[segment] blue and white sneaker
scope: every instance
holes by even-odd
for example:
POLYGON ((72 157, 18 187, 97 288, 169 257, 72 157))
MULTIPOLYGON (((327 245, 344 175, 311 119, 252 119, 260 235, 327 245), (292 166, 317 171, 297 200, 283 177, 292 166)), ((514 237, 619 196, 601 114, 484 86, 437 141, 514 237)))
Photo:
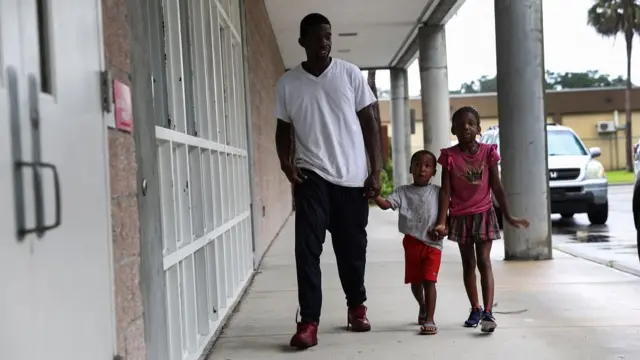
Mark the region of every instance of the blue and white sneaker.
POLYGON ((488 311, 483 314, 480 324, 481 326, 481 331, 485 333, 493 333, 497 327, 497 324, 493 315, 491 311, 488 311))
POLYGON ((468 319, 465 321, 464 326, 467 327, 477 327, 481 320, 483 316, 483 310, 480 306, 480 308, 471 309, 470 312, 468 319))

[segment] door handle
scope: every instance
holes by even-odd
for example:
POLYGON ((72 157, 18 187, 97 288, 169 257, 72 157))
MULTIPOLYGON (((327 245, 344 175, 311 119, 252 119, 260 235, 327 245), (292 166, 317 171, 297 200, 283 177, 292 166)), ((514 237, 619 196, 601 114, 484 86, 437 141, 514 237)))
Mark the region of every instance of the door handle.
POLYGON ((55 219, 53 223, 49 225, 44 223, 44 196, 39 197, 35 197, 36 201, 35 206, 37 211, 39 211, 43 214, 41 222, 37 222, 35 227, 31 228, 27 228, 23 225, 18 231, 19 238, 22 238, 28 234, 35 233, 41 238, 45 232, 59 227, 61 223, 61 198, 60 183, 57 168, 55 165, 49 163, 39 162, 17 162, 16 165, 18 171, 22 171, 24 167, 33 169, 34 176, 38 178, 40 189, 42 185, 41 180, 42 182, 41 170, 46 169, 50 169, 53 175, 55 206, 55 219))
POLYGON ((33 74, 29 76, 29 95, 30 121, 32 129, 33 149, 33 161, 29 162, 22 159, 22 150, 19 103, 18 76, 15 67, 7 67, 7 84, 9 96, 9 107, 13 171, 14 189, 15 217, 18 241, 23 241, 25 236, 34 232, 41 238, 45 232, 60 226, 61 222, 61 196, 59 176, 55 165, 41 161, 40 124, 37 79, 33 74), (51 170, 53 175, 55 199, 55 221, 49 225, 45 224, 44 215, 44 197, 42 189, 42 179, 41 172, 44 168, 51 170), (27 227, 25 217, 25 202, 23 169, 30 168, 33 173, 34 180, 33 184, 36 216, 36 225, 31 228, 27 227))
POLYGON ((57 168, 55 165, 48 163, 39 163, 39 167, 43 168, 47 168, 51 170, 53 176, 54 184, 55 208, 55 218, 54 222, 50 225, 43 224, 41 229, 42 233, 56 228, 60 226, 62 221, 61 210, 61 198, 60 183, 57 168))
MULTIPOLYGON (((33 73, 28 75, 29 118, 31 126, 32 146, 32 158, 33 180, 34 197, 36 205, 35 209, 36 229, 36 235, 41 238, 44 234, 43 228, 45 227, 44 222, 44 198, 40 168, 42 152, 41 149, 40 123, 39 104, 39 91, 38 82, 36 77, 33 73)), ((30 166, 23 162, 23 166, 30 166)))

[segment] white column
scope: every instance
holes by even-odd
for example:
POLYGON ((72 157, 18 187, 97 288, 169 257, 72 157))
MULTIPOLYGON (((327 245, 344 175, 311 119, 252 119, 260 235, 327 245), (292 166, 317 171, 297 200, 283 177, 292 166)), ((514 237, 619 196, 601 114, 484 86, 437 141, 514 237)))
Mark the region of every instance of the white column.
MULTIPOLYGON (((419 62, 421 86, 421 96, 424 142, 424 149, 431 151, 438 157, 441 149, 448 146, 450 134, 450 111, 447 66, 446 45, 445 28, 441 25, 434 26, 422 26, 419 30, 419 62)), ((440 176, 436 176, 433 183, 440 186, 440 176)))
POLYGON ((531 225, 529 229, 518 230, 505 223, 505 260, 539 260, 552 259, 550 211, 547 168, 546 119, 544 101, 544 64, 542 18, 542 0, 495 0, 495 9, 499 119, 502 162, 502 179, 512 215, 529 219, 531 225))
POLYGON ((410 167, 407 165, 406 142, 406 126, 407 122, 405 118, 405 106, 404 102, 405 94, 405 79, 403 75, 403 69, 390 69, 391 103, 392 142, 392 152, 393 168, 394 186, 396 187, 407 184, 407 175, 410 167))
MULTIPOLYGON (((405 145, 406 149, 405 156, 407 166, 410 166, 410 159, 412 155, 413 151, 411 140, 412 137, 411 132, 410 108, 409 87, 408 70, 403 68, 402 74, 404 81, 404 99, 403 99, 405 110, 405 145)), ((407 173, 407 183, 411 181, 411 176, 407 173)))

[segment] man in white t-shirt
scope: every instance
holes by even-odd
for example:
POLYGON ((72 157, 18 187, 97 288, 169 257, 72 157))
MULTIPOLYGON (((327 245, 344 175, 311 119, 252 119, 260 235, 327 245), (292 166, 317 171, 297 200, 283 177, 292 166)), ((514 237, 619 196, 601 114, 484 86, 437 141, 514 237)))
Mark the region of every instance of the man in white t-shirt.
POLYGON ((320 259, 326 232, 331 232, 341 283, 346 296, 348 309, 348 325, 353 331, 362 332, 371 330, 365 308, 366 294, 364 283, 367 243, 368 199, 377 197, 380 191, 381 150, 379 128, 372 109, 376 99, 358 67, 348 62, 330 57, 331 45, 331 26, 329 20, 321 14, 308 14, 301 22, 299 44, 305 49, 307 60, 284 74, 277 84, 277 117, 276 144, 282 170, 294 186, 296 213, 295 251, 297 270, 298 294, 301 319, 289 345, 304 350, 317 344, 317 334, 322 302, 320 259), (295 135, 295 149, 292 149, 291 130, 295 135), (367 153, 371 164, 368 168, 367 153), (294 157, 292 162, 290 156, 293 151, 294 157))

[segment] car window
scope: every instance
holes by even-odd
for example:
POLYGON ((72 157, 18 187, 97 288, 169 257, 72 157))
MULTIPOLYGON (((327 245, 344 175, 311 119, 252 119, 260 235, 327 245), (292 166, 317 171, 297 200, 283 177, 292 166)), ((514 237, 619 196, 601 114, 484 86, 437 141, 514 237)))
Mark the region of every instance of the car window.
POLYGON ((584 146, 577 136, 573 132, 565 130, 560 130, 558 131, 551 131, 547 133, 547 139, 548 155, 551 156, 575 156, 588 155, 588 154, 584 146))
MULTIPOLYGON (((566 130, 547 131, 547 142, 548 156, 575 156, 588 155, 587 151, 578 137, 573 132, 566 130)), ((500 140, 498 136, 497 139, 498 150, 500 153, 500 140)))
POLYGON ((481 143, 485 143, 489 144, 493 143, 494 134, 492 133, 488 133, 490 134, 485 134, 481 137, 480 141, 481 143))
MULTIPOLYGON (((496 144, 498 148, 498 154, 499 152, 499 133, 497 132, 493 132, 486 134, 484 134, 480 141, 481 143, 492 144, 496 144)), ((500 165, 501 161, 497 163, 500 165)))

